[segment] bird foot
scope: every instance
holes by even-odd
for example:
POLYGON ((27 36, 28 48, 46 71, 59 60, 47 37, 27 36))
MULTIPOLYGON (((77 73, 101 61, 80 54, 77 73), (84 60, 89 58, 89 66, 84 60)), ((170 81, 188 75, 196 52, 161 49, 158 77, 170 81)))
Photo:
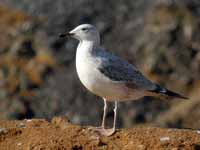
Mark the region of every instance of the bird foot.
POLYGON ((115 133, 115 129, 114 128, 108 129, 106 129, 102 127, 90 127, 89 130, 92 130, 101 134, 102 135, 106 136, 110 136, 114 134, 115 133))

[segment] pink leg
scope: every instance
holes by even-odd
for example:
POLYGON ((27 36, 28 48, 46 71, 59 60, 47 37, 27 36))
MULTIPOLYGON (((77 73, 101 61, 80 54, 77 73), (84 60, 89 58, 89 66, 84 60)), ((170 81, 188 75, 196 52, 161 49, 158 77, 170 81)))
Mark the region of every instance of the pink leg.
POLYGON ((103 115, 102 124, 101 126, 104 130, 105 128, 105 123, 107 111, 107 102, 105 98, 103 98, 104 102, 104 111, 103 115))
POLYGON ((109 129, 105 129, 105 122, 107 110, 107 102, 105 98, 104 99, 104 112, 102 121, 102 125, 101 127, 93 128, 93 129, 101 134, 106 136, 110 136, 115 133, 116 128, 116 124, 117 114, 118 103, 119 102, 115 101, 115 106, 113 110, 114 112, 114 113, 113 128, 109 129))

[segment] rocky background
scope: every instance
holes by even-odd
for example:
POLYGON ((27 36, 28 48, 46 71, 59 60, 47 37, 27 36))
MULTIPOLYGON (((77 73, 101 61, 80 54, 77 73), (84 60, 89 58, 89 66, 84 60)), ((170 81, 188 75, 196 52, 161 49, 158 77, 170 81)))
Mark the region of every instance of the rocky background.
MULTIPOLYGON (((120 103, 118 122, 118 127, 131 127, 138 124, 146 124, 151 126, 185 128, 189 128, 198 129, 200 125, 200 36, 200 0, 121 0, 117 1, 111 0, 91 1, 93 0, 44 0, 40 1, 28 0, 0 0, 0 119, 44 118, 49 119, 57 115, 65 115, 69 117, 72 122, 85 125, 99 125, 103 111, 103 101, 99 98, 90 93, 83 87, 78 79, 75 68, 75 52, 77 41, 71 39, 65 40, 57 39, 60 32, 67 31, 82 23, 90 23, 96 25, 101 32, 102 44, 111 51, 116 54, 121 56, 137 66, 144 74, 156 82, 171 89, 189 97, 189 100, 180 100, 176 99, 162 100, 158 98, 146 97, 138 101, 133 101, 120 103)), ((108 115, 108 119, 111 124, 113 112, 111 108, 108 115)))

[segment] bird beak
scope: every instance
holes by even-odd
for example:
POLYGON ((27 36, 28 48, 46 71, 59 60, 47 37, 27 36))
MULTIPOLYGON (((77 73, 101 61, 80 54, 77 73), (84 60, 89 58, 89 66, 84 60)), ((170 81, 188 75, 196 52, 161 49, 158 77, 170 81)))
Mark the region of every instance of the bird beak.
POLYGON ((75 34, 68 32, 63 33, 59 34, 59 38, 61 38, 70 37, 74 35, 75 34))

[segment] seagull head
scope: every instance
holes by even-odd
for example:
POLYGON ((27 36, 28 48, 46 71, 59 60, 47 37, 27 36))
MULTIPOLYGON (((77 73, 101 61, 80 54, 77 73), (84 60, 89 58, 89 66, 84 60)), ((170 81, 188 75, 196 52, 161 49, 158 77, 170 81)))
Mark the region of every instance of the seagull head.
POLYGON ((98 42, 100 38, 99 32, 98 31, 95 26, 94 26, 90 24, 84 24, 80 25, 75 28, 69 32, 66 32, 59 35, 59 37, 68 37, 66 36, 74 38, 80 41, 92 41, 96 42, 94 41, 98 42))

